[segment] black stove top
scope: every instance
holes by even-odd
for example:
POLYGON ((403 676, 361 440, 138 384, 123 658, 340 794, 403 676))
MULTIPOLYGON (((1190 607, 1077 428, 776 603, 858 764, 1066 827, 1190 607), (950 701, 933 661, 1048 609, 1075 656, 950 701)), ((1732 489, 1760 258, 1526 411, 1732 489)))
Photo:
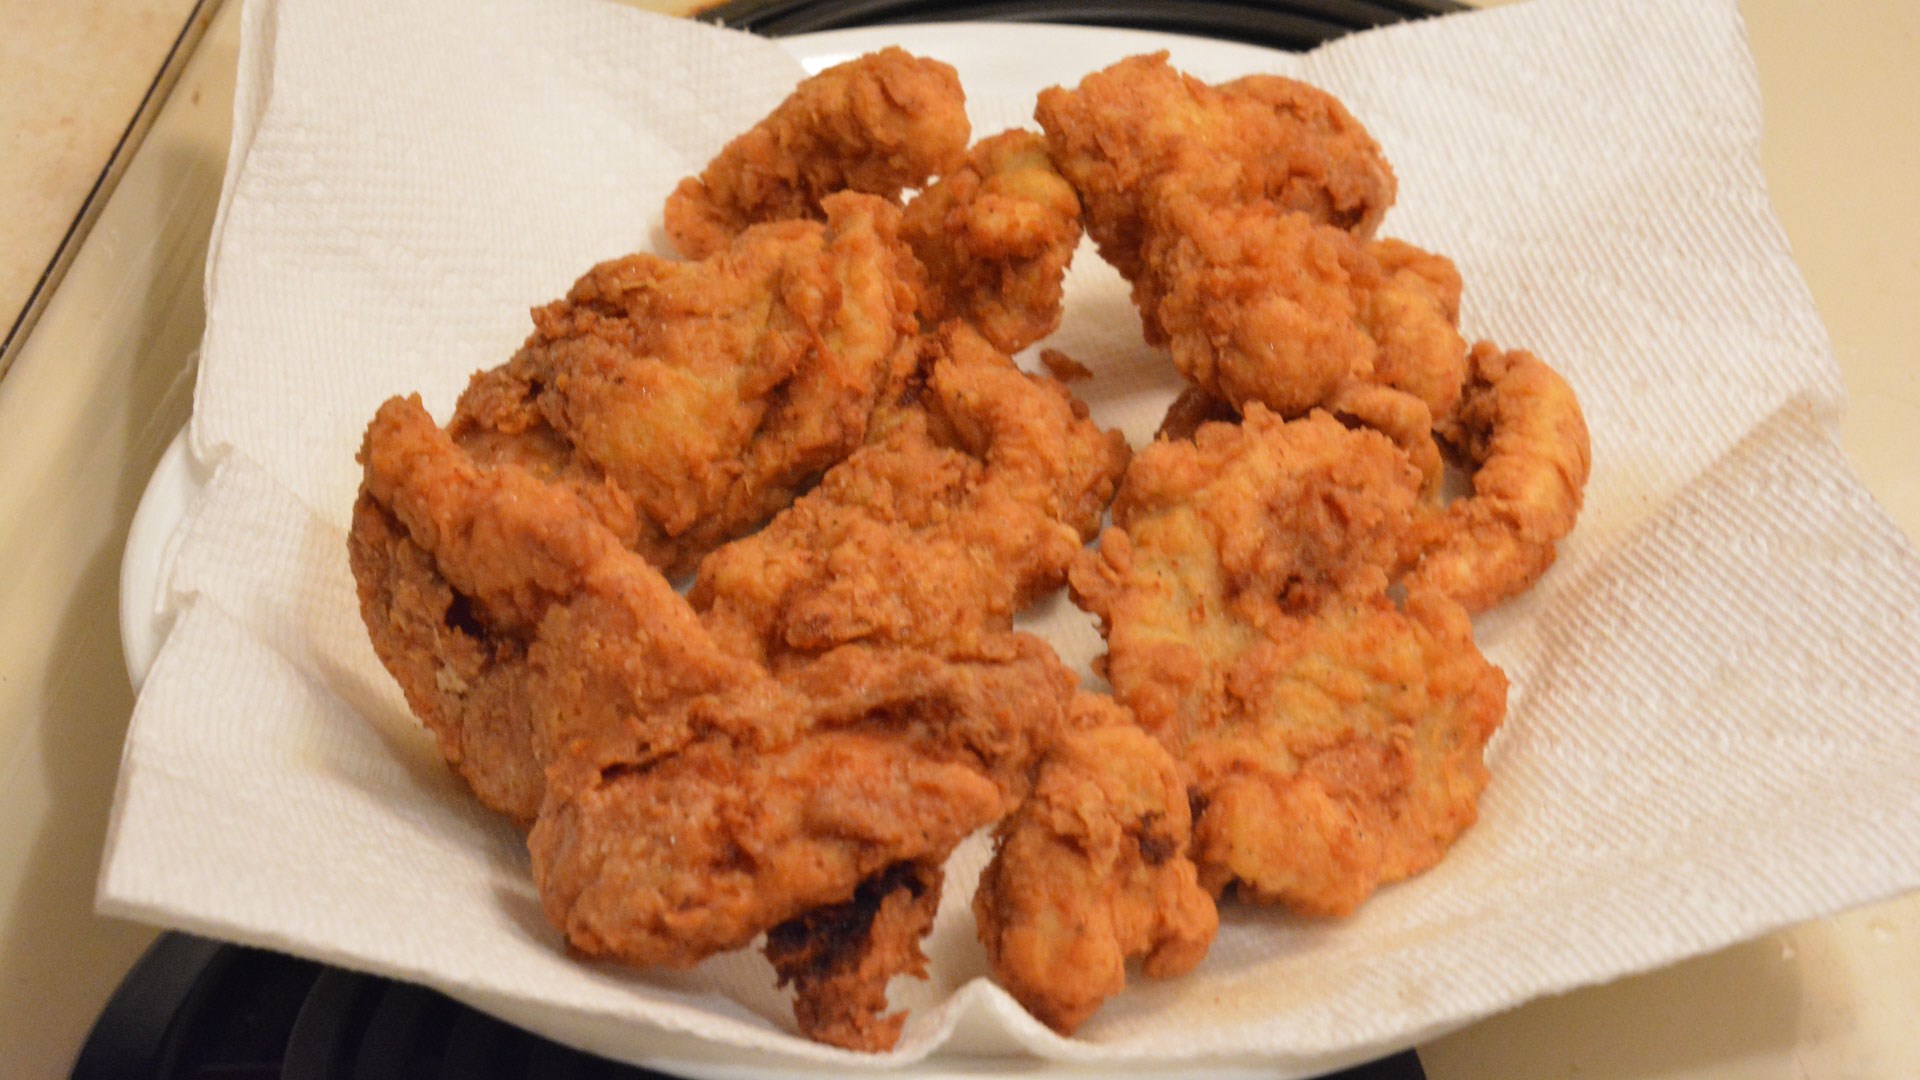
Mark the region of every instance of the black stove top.
MULTIPOLYGON (((133 968, 96 1023, 72 1073, 72 1080, 671 1080, 663 1074, 594 1057, 513 1027, 426 988, 330 967, 276 953, 171 933, 163 935, 133 968)), ((1328 1080, 1425 1080, 1417 1056, 1411 1051, 1338 1074, 1328 1080)))
POLYGON ((1464 9, 1457 0, 731 0, 706 9, 699 18, 727 26, 775 36, 863 26, 920 22, 980 20, 1040 22, 1119 27, 1238 40, 1288 50, 1304 50, 1350 32, 1464 9))
MULTIPOLYGON (((503 1023, 430 990, 268 952, 171 933, 162 936, 129 974, 97 1021, 72 1072, 72 1080, 671 1080, 662 1074, 593 1057, 503 1023)), ((880 24, 968 20, 1032 21, 1120 27, 1211 36, 1300 51, 1355 30, 1462 9, 1455 0, 771 0, 733 0, 703 11, 702 20, 774 36, 880 24)), ((1425 1080, 1418 1058, 1410 1051, 1337 1074, 1327 1080, 1425 1080)))

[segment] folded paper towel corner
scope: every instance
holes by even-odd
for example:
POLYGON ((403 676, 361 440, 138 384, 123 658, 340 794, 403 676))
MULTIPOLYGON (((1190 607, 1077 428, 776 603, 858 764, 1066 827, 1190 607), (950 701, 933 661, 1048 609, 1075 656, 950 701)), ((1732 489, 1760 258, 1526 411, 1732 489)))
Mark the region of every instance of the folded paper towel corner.
MULTIPOLYGON (((1549 357, 1582 395, 1596 461, 1585 518, 1538 589, 1478 624, 1480 642, 1514 684, 1479 823, 1438 869, 1382 893, 1349 921, 1311 922, 1231 907, 1212 956, 1193 976, 1131 989, 1070 1041, 1051 1034, 985 981, 965 899, 984 852, 962 849, 931 941, 932 979, 898 990, 915 1015, 888 1065, 948 1054, 1008 1053, 1114 1065, 1253 1058, 1302 1074, 1418 1040, 1529 999, 1672 961, 1920 885, 1920 558, 1852 476, 1831 430, 1842 403, 1837 365, 1770 206, 1758 165, 1758 93, 1734 0, 1535 0, 1527 4, 1355 36, 1303 57, 1172 39, 1173 60, 1212 80, 1260 68, 1308 79, 1342 96, 1383 142, 1403 185, 1384 230, 1455 256, 1467 281, 1466 330, 1549 357)), ((770 1067, 850 1063, 852 1054, 801 1041, 759 955, 732 954, 679 974, 632 972, 573 961, 541 916, 518 835, 474 806, 437 759, 364 639, 343 554, 360 431, 383 397, 418 389, 442 417, 470 372, 500 363, 524 335, 526 314, 597 259, 657 246, 660 205, 671 185, 784 95, 803 69, 787 46, 595 2, 361 5, 350 19, 316 0, 254 0, 246 10, 236 130, 208 276, 209 317, 191 441, 215 474, 175 543, 166 585, 179 616, 141 695, 130 732, 98 899, 103 910, 428 983, 555 1037, 627 1060, 694 1060, 703 1046, 770 1067)), ((979 129, 1023 121, 1037 86, 1074 81, 1145 41, 1061 27, 1005 39, 991 66, 965 55, 966 35, 901 32, 903 42, 959 64, 979 129)), ((1172 392, 1163 360, 1100 314, 1126 309, 1123 283, 1086 251, 1069 279, 1068 319, 1051 343, 1118 376, 1096 415, 1142 442, 1172 392)), ((1066 604, 1039 624, 1084 666, 1091 634, 1066 604)))

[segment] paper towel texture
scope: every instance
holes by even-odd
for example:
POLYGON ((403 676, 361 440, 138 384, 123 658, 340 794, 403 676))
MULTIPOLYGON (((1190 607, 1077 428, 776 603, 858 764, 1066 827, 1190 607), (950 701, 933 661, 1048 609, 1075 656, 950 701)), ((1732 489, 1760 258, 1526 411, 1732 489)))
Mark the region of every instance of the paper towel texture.
MULTIPOLYGON (((1463 330, 1545 356, 1579 391, 1592 430, 1594 467, 1584 518, 1537 589, 1477 622, 1480 644, 1513 683, 1480 822, 1439 867, 1333 923, 1229 904, 1214 952, 1193 976, 1132 987, 1069 1041, 1051 1034, 987 981, 965 901, 985 852, 977 841, 957 856, 931 946, 933 979, 895 989, 916 1011, 890 1063, 986 1051, 1115 1064, 1258 1057, 1279 1074, 1315 1071, 1428 1036, 1538 995, 1612 978, 1920 885, 1920 559, 1853 478, 1831 432, 1842 399, 1836 364, 1763 189, 1756 86, 1733 0, 1536 2, 1360 35, 1301 58, 1241 47, 1061 28, 998 36, 896 28, 909 47, 960 63, 978 135, 1028 120, 1034 91, 1164 43, 1176 62, 1211 80, 1262 69, 1308 79, 1342 97, 1383 143, 1402 184, 1384 231, 1452 255, 1466 279, 1463 330)), ((593 261, 659 245, 659 207, 670 187, 785 95, 802 69, 778 44, 583 0, 339 5, 283 0, 248 5, 234 145, 208 278, 209 315, 191 443, 215 474, 174 546, 168 597, 181 614, 141 695, 129 737, 99 901, 106 910, 429 983, 606 1054, 657 1058, 673 1031, 768 1065, 875 1061, 802 1041, 758 954, 726 955, 684 974, 634 972, 572 961, 540 914, 519 835, 467 798, 375 659, 359 621, 344 552, 360 432, 382 398, 416 390, 442 419, 471 372, 503 362, 527 332, 526 309, 560 294, 593 261)), ((1178 385, 1168 361, 1142 344, 1123 282, 1086 247, 1070 276, 1067 321, 1051 341, 1096 372, 1075 390, 1141 445, 1178 385)), ((1085 616, 1058 600, 1026 619, 1083 669, 1102 646, 1085 616)))

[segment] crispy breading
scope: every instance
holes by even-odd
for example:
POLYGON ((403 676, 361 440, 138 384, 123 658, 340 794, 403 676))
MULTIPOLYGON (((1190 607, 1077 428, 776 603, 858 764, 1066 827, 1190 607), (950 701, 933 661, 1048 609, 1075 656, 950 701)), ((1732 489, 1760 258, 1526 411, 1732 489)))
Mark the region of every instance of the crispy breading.
POLYGON ((1458 409, 1440 426, 1440 434, 1472 467, 1472 493, 1424 520, 1421 535, 1422 557, 1413 579, 1453 598, 1475 613, 1528 589, 1555 561, 1558 541, 1571 531, 1580 510, 1592 460, 1589 435, 1578 401, 1565 379, 1533 354, 1481 342, 1471 351, 1471 373, 1458 409))
MULTIPOLYGON (((725 724, 666 758, 652 754, 649 741, 600 723, 549 770, 547 800, 529 838, 535 876, 549 917, 583 951, 636 964, 682 965, 750 943, 757 934, 814 911, 853 900, 860 885, 903 861, 939 865, 963 838, 1007 813, 1016 797, 1008 779, 1025 775, 1031 746, 1042 745, 1062 722, 1073 679, 1042 642, 991 661, 944 662, 912 651, 849 646, 749 694, 742 688, 685 704, 693 715, 750 704, 769 731, 793 715, 800 730, 787 740, 765 744, 728 737, 725 724)), ((617 685, 648 664, 645 640, 610 637, 576 652, 588 686, 617 685)), ((905 949, 918 923, 897 919, 866 940, 835 949, 851 967, 865 966, 865 952, 905 949)), ((885 1030, 847 1021, 863 1005, 845 1001, 809 1010, 835 1023, 835 1031, 807 1031, 815 1037, 885 1030)), ((883 954, 875 969, 892 968, 883 954)))
POLYGON ((928 273, 928 284, 922 294, 921 313, 926 322, 935 325, 954 319, 967 321, 1001 352, 1015 353, 1054 331, 1063 316, 1064 277, 1082 233, 1078 197, 1051 164, 1043 137, 1015 128, 976 143, 962 168, 949 173, 906 205, 901 232, 928 273))
POLYGON ((1254 401, 1291 418, 1320 406, 1342 412, 1358 390, 1389 389, 1421 413, 1405 445, 1431 444, 1431 420, 1453 409, 1465 371, 1465 345, 1453 323, 1460 293, 1448 261, 1397 241, 1361 241, 1348 233, 1262 203, 1223 207, 1171 201, 1146 245, 1146 273, 1155 283, 1155 320, 1166 337, 1174 363, 1196 387, 1243 410, 1254 401))
POLYGON ((1038 1018, 1063 1034, 1071 1034, 1108 999, 1125 988, 1127 961, 1143 957, 1142 973, 1155 978, 1181 974, 1199 965, 1218 930, 1218 913, 1212 898, 1201 888, 1190 853, 1191 823, 1184 774, 1165 748, 1139 728, 1107 698, 1082 695, 1096 715, 1054 743, 1040 763, 1032 794, 996 830, 996 853, 981 877, 973 902, 978 931, 997 981, 1038 1018))
POLYGON ((371 642, 452 767, 483 801, 524 825, 542 909, 575 952, 631 964, 683 967, 760 940, 806 1037, 870 1052, 893 1046, 907 1017, 888 1008, 893 978, 922 976, 948 857, 967 835, 996 830, 972 908, 994 977, 1041 1021, 1069 1035, 1125 986, 1130 965, 1153 978, 1192 970, 1212 945, 1223 895, 1321 916, 1349 913, 1379 887, 1432 867, 1473 821, 1508 684, 1475 646, 1469 614, 1531 586, 1576 518, 1591 462, 1585 423, 1568 384, 1537 358, 1460 337, 1461 275, 1446 257, 1375 235, 1397 185, 1376 141, 1338 101, 1309 85, 1266 75, 1211 86, 1173 70, 1164 53, 1133 57, 1039 98, 1040 135, 1016 128, 974 145, 952 68, 888 48, 815 75, 668 198, 666 231, 690 263, 637 254, 593 267, 563 299, 534 311, 534 334, 506 365, 475 375, 444 431, 414 397, 386 402, 367 430, 348 552, 371 642), (1059 325, 1064 277, 1083 229, 1130 283, 1149 344, 1166 346, 1189 384, 1138 457, 1061 383, 1091 370, 1049 350, 1040 359, 1060 379, 1024 373, 1009 358, 1059 325), (1084 689, 1045 640, 1012 631, 1014 615, 1062 585, 1099 620, 1111 697, 1084 689), (1442 446, 1473 468, 1473 494, 1444 504, 1442 446), (686 597, 668 581, 699 567, 686 597))
POLYGON ((748 228, 725 250, 698 264, 636 254, 596 266, 561 300, 534 311, 535 332, 507 365, 475 375, 449 426, 457 441, 482 461, 510 461, 576 489, 627 545, 672 575, 684 574, 710 549, 757 526, 864 440, 873 407, 897 384, 915 328, 917 265, 898 235, 899 211, 872 196, 841 194, 825 199, 826 223, 786 222, 748 228))
POLYGON ((1035 115, 1044 130, 1056 165, 1081 196, 1087 228, 1102 256, 1138 287, 1143 267, 1142 248, 1154 201, 1167 181, 1193 199, 1219 205, 1264 202, 1369 237, 1395 198, 1395 176, 1374 139, 1337 99, 1304 83, 1269 75, 1250 76, 1214 87, 1174 70, 1163 52, 1128 58, 1084 78, 1073 90, 1055 87, 1041 93, 1035 115))
POLYGON ((1191 442, 1160 442, 1138 455, 1114 507, 1115 526, 1073 570, 1075 599, 1100 618, 1109 646, 1104 668, 1118 699, 1183 762, 1195 798, 1194 855, 1204 886, 1321 915, 1348 912, 1377 887, 1430 866, 1474 817, 1475 798, 1487 779, 1480 752, 1504 716, 1506 679, 1478 653, 1464 609, 1417 583, 1398 605, 1387 595, 1390 576, 1406 555, 1420 498, 1420 473, 1384 436, 1318 414, 1289 423, 1255 405, 1240 425, 1204 424, 1191 442))
POLYGON ((929 339, 908 401, 882 409, 872 441, 826 474, 820 485, 756 534, 717 551, 702 564, 690 598, 717 638, 742 655, 757 655, 773 663, 855 641, 910 645, 950 655, 970 655, 1005 631, 1018 611, 1063 583, 1068 563, 1094 533, 1129 456, 1123 438, 1088 421, 1083 407, 1055 380, 1026 374, 964 324, 951 324, 938 339, 929 339))
MULTIPOLYGON (((945 603, 976 632, 950 641, 931 630, 784 653, 779 672, 720 643, 655 568, 627 549, 579 494, 510 462, 478 463, 432 422, 417 400, 394 399, 374 419, 361 456, 367 473, 350 551, 372 640, 455 767, 483 799, 531 826, 532 865, 547 913, 576 949, 637 964, 686 965, 796 919, 782 956, 825 955, 803 939, 818 909, 855 902, 860 886, 903 861, 937 868, 962 838, 1004 816, 1025 792, 1034 758, 1065 724, 1076 681, 1043 640, 1010 632, 1011 612, 965 614, 981 597, 955 593, 945 603), (454 666, 479 656, 481 679, 470 681, 454 666)), ((1057 573, 1101 512, 1072 464, 1021 462, 1022 420, 1002 442, 985 438, 998 408, 1025 415, 1051 438, 1110 444, 1048 386, 963 347, 964 358, 928 380, 959 395, 937 421, 944 437, 1008 464, 974 497, 1029 502, 1023 512, 1077 516, 1049 527, 1076 539, 1054 560, 1057 573), (1013 377, 970 381, 975 370, 1013 377)), ((809 1035, 882 1050, 899 1028, 881 1014, 887 974, 904 972, 925 924, 901 910, 873 923, 864 937, 833 942, 831 970, 793 977, 809 1035)), ((1120 466, 1095 452, 1109 488, 1120 466)), ((907 405, 894 422, 936 414, 907 405)))
POLYGON ((1387 431, 1421 464, 1429 495, 1438 496, 1443 470, 1430 428, 1453 409, 1465 368, 1465 344, 1456 330, 1461 282, 1450 261, 1397 240, 1369 240, 1394 197, 1394 178, 1372 137, 1336 100, 1310 86, 1274 76, 1252 76, 1214 87, 1182 74, 1159 54, 1130 58, 1085 78, 1075 89, 1043 92, 1037 113, 1058 166, 1081 196, 1089 233, 1130 284, 1149 343, 1168 345, 1175 364, 1202 394, 1173 418, 1173 431, 1187 428, 1209 398, 1243 411, 1255 401, 1290 418, 1320 407, 1387 431))
POLYGON ((971 135, 961 85, 952 66, 888 47, 829 68, 805 80, 770 115, 728 144, 698 177, 685 178, 665 204, 666 231, 676 248, 686 257, 701 258, 723 249, 732 237, 755 223, 821 217, 824 198, 839 191, 863 192, 897 203, 901 192, 959 167, 971 135))
MULTIPOLYGON (((366 475, 349 538, 350 561, 375 650, 403 688, 410 705, 439 739, 443 753, 484 802, 524 824, 535 818, 545 789, 542 777, 559 733, 547 728, 562 722, 543 699, 541 636, 556 622, 582 620, 589 608, 606 636, 643 633, 657 640, 662 667, 645 672, 648 685, 641 697, 604 704, 618 716, 651 703, 716 692, 753 674, 753 666, 713 648, 696 618, 656 571, 628 552, 575 493, 510 464, 484 468, 454 444, 414 398, 387 401, 369 427, 360 457, 366 475), (580 609, 556 613, 556 604, 580 609)), ((653 724, 656 744, 685 743, 692 733, 653 724)), ((564 722, 577 727, 587 722, 575 715, 564 722)))
MULTIPOLYGON (((731 650, 813 684, 816 700, 875 682, 867 669, 827 677, 854 647, 879 652, 908 648, 952 662, 1014 663, 1023 650, 1046 645, 1009 632, 1014 614, 1064 581, 1067 565, 1095 530, 1129 456, 1119 434, 1100 430, 1057 381, 1023 373, 968 325, 956 322, 923 343, 920 368, 902 399, 880 409, 871 443, 829 471, 820 484, 758 533, 722 548, 703 562, 690 597, 710 631, 731 650)), ((803 926, 769 945, 769 956, 782 971, 798 957, 831 955, 833 970, 816 978, 793 978, 803 1030, 829 1042, 893 1036, 899 1025, 880 1016, 887 973, 917 952, 918 923, 902 918, 878 921, 864 937, 810 944, 803 926)), ((974 741, 974 756, 1014 800, 1025 790, 1028 766, 1059 725, 1003 721, 989 728, 962 724, 974 741)))

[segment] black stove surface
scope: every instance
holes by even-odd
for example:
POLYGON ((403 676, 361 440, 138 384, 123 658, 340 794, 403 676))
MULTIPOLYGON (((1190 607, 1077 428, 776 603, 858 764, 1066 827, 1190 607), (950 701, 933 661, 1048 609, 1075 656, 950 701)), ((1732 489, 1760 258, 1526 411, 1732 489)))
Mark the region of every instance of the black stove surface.
POLYGON ((1358 30, 1465 9, 1457 0, 729 0, 700 12, 699 19, 774 36, 883 24, 979 20, 1059 23, 1129 28, 1230 39, 1289 50, 1303 50, 1358 30))
MULTIPOLYGON (((72 1072, 72 1080, 672 1080, 663 1074, 598 1058, 513 1027, 429 989, 331 967, 269 951, 213 942, 179 932, 161 936, 131 971, 94 1025, 72 1072)), ((1327 1080, 1425 1080, 1417 1055, 1410 1051, 1337 1074, 1327 1080)))

